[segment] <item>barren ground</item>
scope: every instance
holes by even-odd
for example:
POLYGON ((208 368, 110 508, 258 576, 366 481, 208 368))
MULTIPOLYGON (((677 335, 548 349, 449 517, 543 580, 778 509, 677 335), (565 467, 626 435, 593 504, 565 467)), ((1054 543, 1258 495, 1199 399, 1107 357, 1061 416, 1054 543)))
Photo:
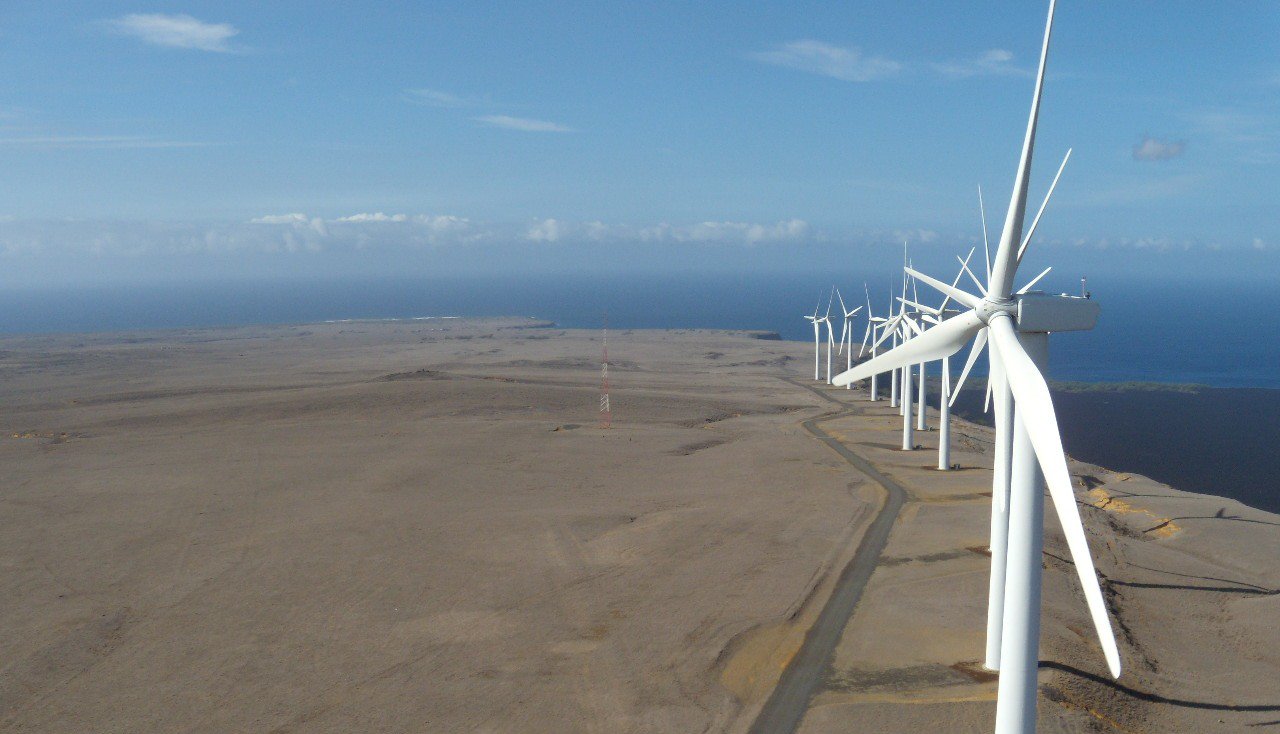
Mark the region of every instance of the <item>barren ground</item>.
MULTIPOLYGON (((746 731, 804 638, 885 497, 883 489, 800 425, 808 419, 904 487, 909 496, 802 722, 800 731, 990 731, 995 685, 979 668, 985 624, 989 438, 984 428, 957 425, 956 473, 933 471, 935 431, 920 435, 918 452, 894 451, 900 418, 864 392, 805 387, 813 362, 809 346, 725 332, 618 331, 610 335, 613 428, 597 428, 600 336, 511 320, 430 320, 0 339, 0 730, 160 732, 746 731)), ((1143 478, 1075 464, 1094 552, 1121 629, 1125 676, 1110 683, 1053 519, 1048 520, 1041 708, 1042 731, 1261 731, 1280 726, 1280 518, 1219 498, 1178 492, 1143 478)))

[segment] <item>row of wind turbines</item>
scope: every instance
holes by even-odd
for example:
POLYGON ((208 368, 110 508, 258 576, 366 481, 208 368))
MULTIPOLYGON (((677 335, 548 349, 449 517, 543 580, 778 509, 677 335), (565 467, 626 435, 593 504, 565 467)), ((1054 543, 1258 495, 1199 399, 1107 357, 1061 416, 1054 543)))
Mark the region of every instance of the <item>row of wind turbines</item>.
POLYGON ((1018 269, 1070 155, 1069 149, 1031 225, 1024 228, 1029 181, 1056 1, 1050 1, 1028 122, 1009 204, 994 256, 987 238, 985 214, 979 189, 985 256, 985 280, 980 280, 969 264, 975 250, 960 260, 960 270, 949 284, 918 271, 905 261, 900 295, 892 295, 888 312, 874 316, 868 290, 865 304, 849 310, 838 290, 832 289, 825 314, 804 315, 813 324, 815 339, 815 380, 819 380, 821 329, 826 326, 826 383, 849 389, 866 379, 870 400, 878 400, 878 377, 890 374, 890 403, 903 414, 902 450, 914 450, 914 431, 925 429, 927 363, 940 361, 939 430, 939 470, 950 469, 950 408, 976 361, 985 353, 989 364, 986 399, 996 414, 990 544, 991 555, 985 667, 999 672, 995 731, 999 734, 1035 732, 1043 538, 1044 491, 1046 487, 1065 536, 1107 666, 1115 679, 1122 672, 1119 653, 1077 505, 1045 372, 1050 332, 1093 329, 1100 308, 1088 297, 1046 294, 1032 289, 1050 270, 1015 288, 1018 269), (836 344, 831 308, 837 301, 844 320, 836 352, 846 357, 845 371, 832 375, 832 346, 836 344), (951 384, 950 358, 972 340, 972 346, 955 386, 951 384), (852 350, 853 323, 865 305, 867 325, 857 357, 852 350), (927 306, 916 291, 920 282, 944 296, 938 306, 927 306), (979 293, 975 294, 958 287, 966 274, 979 293))

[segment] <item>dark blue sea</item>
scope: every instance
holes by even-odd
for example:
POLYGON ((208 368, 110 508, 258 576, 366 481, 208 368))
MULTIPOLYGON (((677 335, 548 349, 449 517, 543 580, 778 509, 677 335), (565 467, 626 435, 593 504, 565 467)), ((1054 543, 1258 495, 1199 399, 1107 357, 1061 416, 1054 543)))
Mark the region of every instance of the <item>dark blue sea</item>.
MULTIPOLYGON (((831 276, 794 274, 639 276, 611 275, 436 278, 428 277, 201 282, 166 285, 108 285, 6 290, 0 293, 0 333, 87 332, 313 322, 338 319, 405 318, 420 316, 530 316, 552 320, 565 327, 599 328, 606 312, 613 328, 711 328, 777 331, 784 339, 810 340, 812 328, 802 319, 831 288, 831 276)), ((1051 376, 1059 381, 1196 383, 1218 387, 1280 387, 1280 331, 1272 321, 1280 309, 1280 290, 1262 281, 1244 285, 1171 280, 1151 282, 1091 279, 1088 285, 1103 312, 1095 331, 1056 335, 1051 344, 1051 376)), ((876 313, 887 310, 891 278, 873 279, 876 313)), ((861 279, 839 283, 850 301, 865 302, 861 279)), ((1047 290, 1079 292, 1079 281, 1069 280, 1047 290)), ((940 298, 921 291, 921 298, 935 304, 940 298)), ((866 323, 860 320, 854 329, 860 340, 866 323)))

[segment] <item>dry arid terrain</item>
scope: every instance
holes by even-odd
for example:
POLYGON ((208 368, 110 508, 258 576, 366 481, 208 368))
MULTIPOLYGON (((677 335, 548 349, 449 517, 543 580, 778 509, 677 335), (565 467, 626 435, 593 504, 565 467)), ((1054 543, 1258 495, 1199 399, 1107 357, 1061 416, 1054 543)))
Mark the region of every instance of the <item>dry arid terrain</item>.
MULTIPOLYGON (((957 423, 954 473, 936 472, 936 430, 918 434, 919 452, 896 451, 901 418, 884 402, 812 382, 812 346, 715 331, 619 331, 610 333, 613 427, 598 428, 601 335, 528 320, 433 319, 98 335, 11 337, 0 341, 0 730, 43 732, 743 732, 790 717, 803 732, 990 732, 994 715, 995 679, 983 669, 991 451, 988 430, 957 423), (807 667, 814 680, 798 699, 774 695, 807 667)), ((1221 498, 1183 493, 1135 475, 1074 463, 1082 512, 1117 625, 1126 672, 1110 682, 1055 520, 1047 519, 1041 732, 1280 732, 1280 518, 1221 498)))

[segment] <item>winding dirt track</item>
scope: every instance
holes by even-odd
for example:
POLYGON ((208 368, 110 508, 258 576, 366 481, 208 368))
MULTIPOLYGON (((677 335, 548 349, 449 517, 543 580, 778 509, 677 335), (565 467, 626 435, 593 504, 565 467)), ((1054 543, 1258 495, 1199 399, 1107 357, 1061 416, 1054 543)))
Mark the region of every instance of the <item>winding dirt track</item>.
POLYGON ((819 422, 862 413, 859 409, 807 384, 788 378, 782 380, 811 391, 844 409, 803 421, 804 428, 832 449, 857 470, 882 487, 885 493, 883 505, 865 532, 853 557, 841 572, 830 597, 806 635, 801 647, 782 674, 776 686, 749 729, 752 734, 789 734, 797 730, 815 693, 823 681, 836 645, 886 547, 892 527, 907 498, 907 492, 903 487, 882 474, 864 458, 852 451, 818 426, 819 422))

